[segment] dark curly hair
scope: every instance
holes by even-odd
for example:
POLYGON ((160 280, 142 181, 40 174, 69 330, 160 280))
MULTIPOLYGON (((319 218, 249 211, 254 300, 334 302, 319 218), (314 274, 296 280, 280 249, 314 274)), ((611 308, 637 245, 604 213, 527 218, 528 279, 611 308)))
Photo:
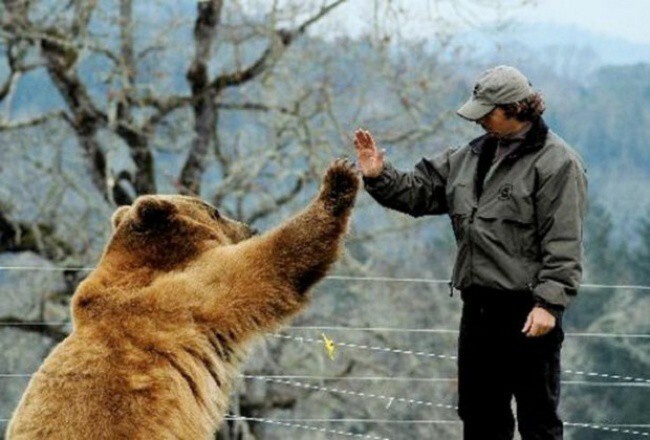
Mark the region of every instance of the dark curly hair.
POLYGON ((546 108, 543 96, 537 92, 520 101, 509 104, 501 104, 497 106, 502 108, 506 116, 510 118, 515 118, 520 121, 524 122, 529 121, 533 121, 541 117, 546 108))

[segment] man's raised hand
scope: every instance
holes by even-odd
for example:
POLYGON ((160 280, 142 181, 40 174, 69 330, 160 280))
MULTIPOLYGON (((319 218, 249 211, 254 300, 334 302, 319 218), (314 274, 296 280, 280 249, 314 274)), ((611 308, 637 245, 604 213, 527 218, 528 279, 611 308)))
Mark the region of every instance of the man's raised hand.
POLYGON ((355 132, 354 144, 357 156, 358 167, 365 178, 366 177, 372 178, 380 175, 384 166, 384 162, 385 150, 378 150, 374 141, 371 135, 367 130, 360 129, 355 132))

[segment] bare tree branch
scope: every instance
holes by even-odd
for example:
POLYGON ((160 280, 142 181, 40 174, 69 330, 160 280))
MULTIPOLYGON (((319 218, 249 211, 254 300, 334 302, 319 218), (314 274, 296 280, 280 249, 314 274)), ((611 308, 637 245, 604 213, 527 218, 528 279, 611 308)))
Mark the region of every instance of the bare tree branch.
POLYGON ((22 74, 22 72, 12 71, 7 81, 6 86, 0 89, 0 102, 3 102, 6 98, 6 106, 5 104, 6 115, 0 119, 1 120, 10 118, 12 101, 17 84, 22 74))
MULTIPOLYGON (((100 111, 91 98, 86 86, 78 76, 76 66, 79 55, 79 44, 66 39, 58 30, 34 31, 26 18, 21 19, 22 27, 7 27, 23 38, 29 37, 40 43, 41 52, 47 63, 47 70, 53 82, 72 113, 71 124, 77 133, 81 145, 89 159, 89 169, 94 183, 107 200, 111 201, 116 195, 108 194, 106 170, 106 158, 96 138, 97 131, 111 123, 115 131, 129 146, 131 155, 139 170, 131 182, 137 194, 155 193, 153 170, 153 158, 148 147, 148 137, 145 130, 138 129, 131 124, 130 97, 134 94, 133 85, 135 70, 133 55, 132 19, 131 14, 132 4, 131 0, 122 0, 120 4, 122 45, 121 56, 117 57, 108 50, 96 46, 95 50, 103 53, 114 61, 118 61, 118 67, 123 74, 123 89, 117 98, 117 121, 109 121, 108 114, 100 111)), ((80 36, 86 45, 85 32, 92 13, 96 5, 96 0, 89 2, 80 1, 74 3, 75 16, 71 31, 73 36, 80 36)), ((131 200, 120 197, 120 203, 130 203, 131 200)))
MULTIPOLYGON (((135 104, 141 107, 149 106, 154 108, 158 111, 143 123, 143 131, 149 131, 157 124, 171 113, 188 105, 194 105, 196 98, 189 96, 172 96, 165 98, 160 98, 153 96, 149 96, 135 102, 135 104)), ((220 109, 227 110, 255 111, 266 112, 276 112, 289 115, 294 115, 296 110, 281 106, 277 107, 261 103, 250 102, 246 103, 217 102, 216 107, 220 109)))
POLYGON ((74 42, 50 31, 34 28, 27 24, 23 27, 16 27, 16 23, 4 22, 0 22, 0 35, 7 39, 23 40, 35 45, 42 41, 48 41, 53 44, 70 49, 78 50, 82 46, 90 51, 100 54, 111 60, 114 64, 119 66, 120 62, 120 56, 115 54, 109 49, 93 41, 88 37, 80 43, 74 42))
MULTIPOLYGON (((79 78, 74 68, 78 57, 78 50, 56 30, 50 30, 39 34, 44 37, 37 40, 29 40, 33 43, 40 44, 41 52, 46 61, 46 68, 55 86, 67 104, 73 116, 71 124, 77 133, 82 147, 89 160, 89 171, 95 186, 105 198, 109 200, 105 178, 106 160, 96 138, 96 131, 106 118, 101 114, 92 101, 84 85, 79 78)), ((3 30, 22 38, 25 31, 30 34, 33 27, 29 21, 28 14, 29 3, 16 0, 4 0, 5 6, 8 12, 4 18, 2 25, 3 30)), ((90 18, 85 16, 81 20, 80 25, 90 18)))
MULTIPOLYGON (((119 17, 120 39, 120 61, 119 66, 121 85, 119 92, 114 96, 116 109, 115 115, 116 121, 115 132, 128 144, 131 157, 136 165, 138 172, 133 176, 126 176, 132 185, 136 195, 156 193, 153 156, 149 147, 150 127, 146 125, 142 127, 136 127, 133 122, 131 107, 136 100, 135 80, 136 74, 134 43, 133 0, 120 0, 119 17)), ((115 200, 120 204, 129 204, 133 200, 125 199, 126 193, 120 192, 120 200, 115 200)))
POLYGON ((441 115, 432 123, 428 126, 413 130, 407 130, 401 133, 397 133, 389 136, 383 136, 377 140, 383 144, 401 144, 399 143, 412 144, 421 141, 439 132, 440 130, 453 114, 450 112, 441 115))
POLYGON ((274 37, 267 48, 257 60, 250 66, 243 70, 227 74, 220 75, 212 82, 211 87, 217 90, 221 90, 228 87, 237 86, 249 81, 257 77, 276 63, 287 48, 312 25, 321 19, 334 9, 348 0, 338 0, 328 5, 323 7, 313 16, 308 19, 295 29, 290 31, 279 29, 275 31, 274 37))
POLYGON ((301 176, 296 181, 292 189, 286 193, 276 198, 272 204, 261 208, 249 215, 246 221, 251 224, 277 211, 278 208, 290 202, 298 196, 304 185, 305 181, 305 177, 301 176))
POLYGON ((139 62, 144 60, 149 56, 158 52, 163 52, 168 48, 169 44, 168 40, 171 32, 188 24, 184 19, 173 19, 172 21, 158 31, 155 37, 152 37, 153 42, 150 44, 145 46, 135 55, 135 59, 139 62))
POLYGON ((277 112, 285 114, 294 115, 295 113, 294 111, 285 107, 276 107, 261 103, 228 103, 220 102, 216 105, 221 109, 228 110, 243 110, 250 111, 273 112, 277 112))
POLYGON ((93 11, 94 11, 97 5, 97 0, 74 0, 73 7, 74 5, 74 17, 71 29, 72 35, 83 40, 86 37, 89 23, 91 19, 93 11))
POLYGON ((11 89, 12 85, 13 84, 15 79, 18 74, 17 72, 12 71, 8 78, 7 79, 4 83, 5 84, 0 85, 0 102, 2 102, 6 97, 11 89))
POLYGON ((143 128, 145 131, 149 131, 156 125, 171 113, 182 108, 194 103, 195 99, 191 96, 172 96, 164 98, 160 98, 153 96, 148 96, 135 102, 135 104, 142 107, 149 106, 154 107, 157 111, 143 123, 143 128))
POLYGON ((187 78, 190 84, 193 98, 194 121, 194 128, 195 132, 193 142, 179 179, 180 187, 187 188, 189 193, 198 194, 200 190, 200 178, 206 167, 206 158, 211 144, 217 157, 225 168, 225 159, 221 154, 216 133, 218 114, 215 103, 216 99, 215 90, 210 87, 208 73, 208 62, 213 42, 221 16, 223 4, 222 0, 209 0, 198 3, 198 14, 194 29, 195 51, 192 63, 187 73, 187 78))
MULTIPOLYGON (((122 70, 122 78, 124 93, 125 97, 130 95, 133 87, 136 74, 135 58, 134 54, 133 15, 133 11, 132 0, 120 0, 120 31, 122 70)), ((122 111, 126 120, 130 120, 130 113, 126 105, 122 111)))
POLYGON ((5 13, 2 19, 1 24, 3 29, 7 28, 10 32, 15 29, 19 29, 24 26, 27 16, 28 16, 29 2, 22 0, 3 0, 5 7, 5 13))
POLYGON ((10 219, 6 212, 0 211, 0 252, 32 252, 42 255, 51 260, 58 261, 62 259, 65 255, 69 255, 73 253, 72 247, 58 238, 55 233, 55 229, 53 225, 42 223, 33 223, 17 222, 10 219))
POLYGON ((5 131, 13 130, 36 126, 42 124, 51 120, 60 118, 70 121, 69 117, 64 110, 59 110, 46 114, 26 120, 16 122, 12 123, 4 123, 0 122, 0 132, 5 131))
POLYGON ((222 1, 218 0, 199 2, 199 11, 194 33, 196 45, 195 56, 187 75, 195 99, 193 103, 195 118, 195 138, 179 179, 181 187, 188 188, 190 193, 198 194, 200 190, 200 178, 206 167, 206 158, 211 144, 225 176, 227 172, 228 164, 221 151, 216 130, 218 119, 218 109, 215 104, 220 93, 225 88, 241 85, 255 78, 273 66, 295 39, 303 34, 308 28, 347 0, 338 0, 321 8, 318 12, 292 31, 288 31, 281 29, 275 30, 269 46, 251 66, 242 70, 222 75, 211 81, 208 79, 207 61, 210 52, 212 39, 216 33, 216 28, 219 23, 222 1))

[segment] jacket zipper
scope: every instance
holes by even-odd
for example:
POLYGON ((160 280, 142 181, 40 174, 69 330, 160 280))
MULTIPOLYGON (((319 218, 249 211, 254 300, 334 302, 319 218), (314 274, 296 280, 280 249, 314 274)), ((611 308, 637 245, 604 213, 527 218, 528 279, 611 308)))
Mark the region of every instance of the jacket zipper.
POLYGON ((474 221, 476 213, 478 209, 478 205, 479 199, 475 197, 475 202, 472 208, 471 214, 470 214, 468 230, 469 234, 469 240, 468 244, 469 248, 469 258, 470 266, 469 270, 470 280, 470 285, 474 285, 474 260, 473 256, 474 226, 474 221))

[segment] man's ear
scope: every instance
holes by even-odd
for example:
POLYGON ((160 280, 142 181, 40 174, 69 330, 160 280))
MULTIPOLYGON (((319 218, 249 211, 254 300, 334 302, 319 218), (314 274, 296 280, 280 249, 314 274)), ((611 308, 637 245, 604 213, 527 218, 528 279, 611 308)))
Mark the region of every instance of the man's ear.
POLYGON ((150 196, 145 196, 137 199, 134 206, 135 208, 135 226, 139 228, 151 228, 167 224, 178 211, 175 205, 170 201, 150 196))
POLYGON ((120 206, 113 214, 111 220, 112 225, 114 231, 118 227, 126 216, 126 215, 130 208, 130 206, 120 206))

